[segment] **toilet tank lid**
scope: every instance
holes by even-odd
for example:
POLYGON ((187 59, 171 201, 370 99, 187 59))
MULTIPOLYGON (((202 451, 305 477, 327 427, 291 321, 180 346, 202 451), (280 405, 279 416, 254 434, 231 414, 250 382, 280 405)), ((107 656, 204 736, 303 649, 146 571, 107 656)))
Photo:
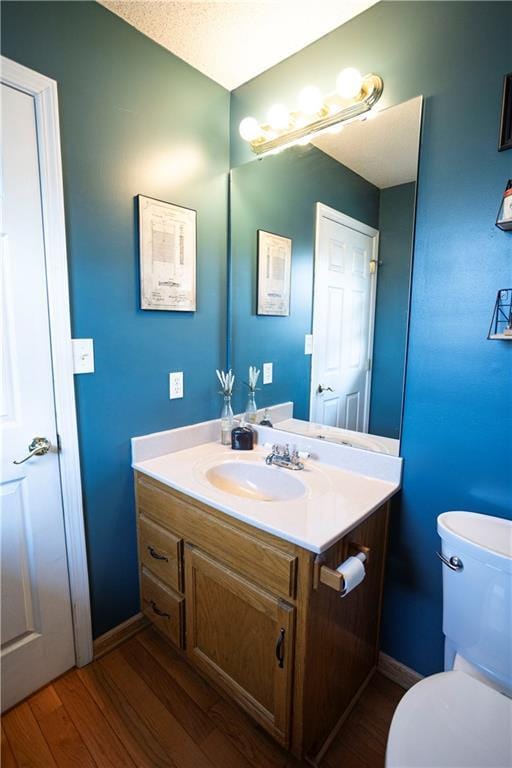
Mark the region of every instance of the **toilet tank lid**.
POLYGON ((449 511, 438 515, 438 532, 441 538, 453 544, 461 543, 461 540, 469 543, 474 555, 480 559, 486 559, 486 554, 490 554, 490 560, 496 563, 496 554, 504 566, 507 560, 509 565, 512 560, 512 521, 488 515, 466 511, 449 511))

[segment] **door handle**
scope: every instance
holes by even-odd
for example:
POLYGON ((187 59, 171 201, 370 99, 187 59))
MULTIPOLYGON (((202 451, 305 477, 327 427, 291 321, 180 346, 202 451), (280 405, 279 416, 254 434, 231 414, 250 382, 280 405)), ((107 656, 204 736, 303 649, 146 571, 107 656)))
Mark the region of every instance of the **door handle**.
POLYGON ((29 452, 27 456, 21 460, 14 460, 12 464, 18 465, 22 464, 29 459, 34 456, 41 456, 46 455, 49 451, 51 447, 51 442, 47 438, 43 437, 34 437, 32 441, 28 447, 29 452))
POLYGON ((317 390, 317 394, 321 394, 325 391, 327 391, 334 392, 333 388, 329 386, 325 387, 320 384, 319 383, 317 390))

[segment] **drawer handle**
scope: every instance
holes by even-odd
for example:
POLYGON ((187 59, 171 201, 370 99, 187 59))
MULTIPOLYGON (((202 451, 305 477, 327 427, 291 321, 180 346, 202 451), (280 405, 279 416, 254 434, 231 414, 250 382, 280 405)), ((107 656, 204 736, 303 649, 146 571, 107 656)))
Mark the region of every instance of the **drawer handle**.
POLYGON ((147 548, 151 557, 157 560, 168 562, 168 558, 164 555, 160 555, 152 546, 148 545, 147 548))
POLYGON ((161 617, 168 618, 170 618, 170 614, 159 609, 156 604, 154 600, 149 601, 149 602, 152 609, 155 614, 161 617))
POLYGON ((283 669, 284 665, 284 649, 285 629, 281 627, 279 637, 276 644, 275 654, 277 659, 279 663, 278 666, 283 669))

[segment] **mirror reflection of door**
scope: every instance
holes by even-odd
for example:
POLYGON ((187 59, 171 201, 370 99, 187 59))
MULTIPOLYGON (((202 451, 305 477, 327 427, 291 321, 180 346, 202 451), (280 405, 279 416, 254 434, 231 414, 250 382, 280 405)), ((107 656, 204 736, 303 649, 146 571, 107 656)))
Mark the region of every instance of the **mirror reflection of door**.
POLYGON ((378 253, 378 231, 327 206, 317 204, 313 310, 313 351, 311 381, 310 420, 323 425, 368 433, 372 366, 378 253))
MULTIPOLYGON (((371 119, 355 120, 341 128, 318 133, 306 146, 294 146, 233 168, 230 175, 230 279, 233 288, 230 301, 230 355, 233 368, 242 382, 250 365, 274 364, 272 384, 261 384, 256 403, 261 410, 268 406, 288 403, 286 414, 275 425, 281 430, 398 456, 402 414, 418 160, 422 104, 421 96, 379 111, 371 119), (290 312, 288 317, 258 315, 255 310, 257 291, 257 230, 273 232, 292 240, 290 312)), ((241 411, 246 406, 242 389, 234 393, 234 408, 241 411)))

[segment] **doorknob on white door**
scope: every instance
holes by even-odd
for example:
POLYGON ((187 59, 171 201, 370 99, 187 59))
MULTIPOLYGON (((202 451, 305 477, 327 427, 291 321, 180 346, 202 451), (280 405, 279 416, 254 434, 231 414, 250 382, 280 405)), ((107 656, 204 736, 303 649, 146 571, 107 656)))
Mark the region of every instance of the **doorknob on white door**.
POLYGON ((47 438, 43 437, 34 437, 28 448, 29 453, 26 457, 18 461, 14 459, 13 464, 18 465, 23 463, 33 456, 40 456, 44 455, 48 453, 51 447, 51 442, 47 438))
POLYGON ((332 387, 329 386, 325 387, 320 384, 319 385, 317 390, 317 394, 321 394, 326 391, 334 392, 332 391, 334 391, 332 387))

